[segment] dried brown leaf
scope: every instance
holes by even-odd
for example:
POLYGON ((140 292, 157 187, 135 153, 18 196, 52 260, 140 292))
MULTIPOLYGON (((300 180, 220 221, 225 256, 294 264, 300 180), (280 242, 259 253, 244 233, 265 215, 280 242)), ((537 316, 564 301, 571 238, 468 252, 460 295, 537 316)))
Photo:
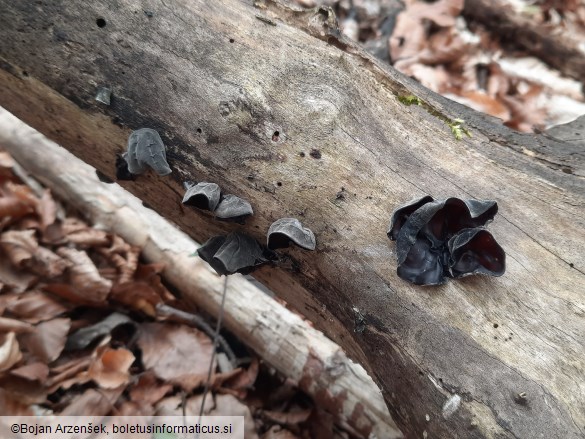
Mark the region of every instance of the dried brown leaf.
POLYGON ((238 373, 232 377, 224 381, 222 385, 224 387, 236 390, 247 389, 252 388, 258 376, 259 368, 259 362, 257 358, 253 358, 252 362, 247 369, 239 369, 238 373))
POLYGON ((102 388, 111 389, 117 388, 128 383, 130 376, 129 369, 135 359, 134 355, 125 348, 113 349, 108 346, 100 346, 96 351, 96 355, 88 371, 88 376, 102 388))
POLYGON ((32 192, 27 186, 13 183, 12 181, 5 181, 0 188, 0 218, 6 217, 19 218, 33 212, 38 201, 32 192))
POLYGON ((11 230, 0 234, 0 246, 12 264, 18 268, 25 268, 27 262, 33 258, 38 248, 38 243, 34 236, 36 232, 33 230, 11 230))
POLYGON ((144 282, 129 282, 123 284, 115 285, 112 289, 110 299, 126 305, 142 312, 152 317, 156 317, 156 305, 162 302, 160 297, 151 286, 144 282))
POLYGON ((71 309, 60 301, 49 295, 40 291, 31 291, 21 295, 7 307, 8 311, 21 319, 31 323, 38 323, 41 321, 53 319, 71 309))
POLYGON ((32 416, 33 412, 29 405, 21 400, 18 395, 15 395, 9 392, 2 388, 0 388, 0 413, 4 416, 32 416))
POLYGON ((20 269, 29 269, 35 273, 45 277, 52 278, 61 275, 65 270, 69 264, 50 250, 44 247, 40 247, 36 239, 34 230, 11 230, 0 234, 0 245, 11 262, 16 267, 20 269))
POLYGON ((52 225, 56 221, 57 205, 52 197, 49 189, 45 189, 36 207, 36 210, 40 218, 40 223, 42 231, 46 230, 48 226, 52 225))
POLYGON ((10 332, 0 336, 0 372, 6 371, 10 369, 17 363, 22 359, 22 354, 16 336, 15 332, 10 332))
POLYGON ((165 263, 153 263, 151 264, 139 264, 135 274, 135 280, 142 280, 146 282, 154 289, 164 302, 170 302, 176 299, 175 298, 162 283, 161 274, 165 268, 165 263))
POLYGON ((81 291, 86 299, 93 302, 102 302, 106 300, 112 286, 112 282, 102 277, 93 262, 85 252, 70 248, 60 247, 57 252, 62 257, 70 261, 72 265, 69 269, 69 279, 72 287, 81 291))
POLYGON ((64 272, 71 264, 47 248, 45 247, 39 247, 36 252, 33 259, 30 264, 29 268, 35 273, 46 278, 51 279, 62 275, 64 272))
POLYGON ((409 2, 405 10, 398 15, 395 27, 389 41, 390 54, 393 61, 405 59, 417 56, 423 48, 427 46, 428 28, 427 22, 433 22, 440 27, 454 27, 456 22, 455 19, 460 13, 463 8, 464 0, 440 0, 433 3, 428 3, 420 1, 409 2))
POLYGON ((80 304, 98 306, 102 306, 106 305, 106 302, 99 300, 92 300, 95 298, 86 296, 85 291, 79 289, 71 285, 63 283, 53 283, 42 286, 43 291, 46 291, 66 300, 75 304, 80 304))
POLYGON ((511 118, 504 124, 516 130, 526 132, 532 132, 534 126, 543 128, 546 117, 546 111, 539 100, 540 95, 543 87, 539 85, 531 84, 520 84, 525 86, 526 90, 520 91, 515 95, 502 96, 502 99, 510 109, 512 114, 511 118))
POLYGON ((30 333, 35 332, 35 327, 28 323, 18 320, 4 317, 0 317, 0 332, 30 333))
POLYGON ((28 364, 15 369, 11 370, 11 375, 17 376, 26 379, 30 381, 36 381, 40 382, 45 383, 47 378, 49 374, 49 370, 48 366, 44 363, 40 362, 33 362, 35 363, 28 364))
MULTIPOLYGON (((131 246, 127 244, 123 247, 118 243, 117 243, 109 248, 100 248, 98 251, 105 257, 115 266, 119 273, 119 277, 116 283, 126 283, 131 281, 138 266, 138 261, 141 249, 135 246, 131 246)), ((119 236, 114 238, 119 240, 119 236)))
POLYGON ((463 9, 464 4, 464 0, 440 0, 432 3, 428 3, 423 1, 411 1, 404 12, 405 13, 419 20, 428 20, 433 22, 440 27, 451 27, 455 25, 455 18, 460 14, 463 9))
MULTIPOLYGON (((12 292, 6 292, 2 294, 0 294, 0 316, 4 314, 6 308, 13 302, 18 299, 19 294, 12 292)), ((1 292, 1 287, 0 290, 1 292)))
POLYGON ((55 360, 61 353, 65 345, 67 335, 71 325, 70 319, 66 318, 58 318, 37 324, 35 333, 26 334, 22 334, 19 338, 23 348, 42 362, 49 363, 55 360))
POLYGON ((86 230, 91 227, 87 223, 80 219, 76 217, 66 217, 61 224, 61 228, 63 235, 67 235, 72 234, 86 230))
POLYGON ((91 359, 90 354, 84 357, 72 359, 65 363, 57 367, 52 368, 50 372, 51 375, 45 384, 50 394, 60 388, 67 389, 76 384, 81 384, 90 381, 87 371, 91 363, 91 359))
POLYGON ((203 333, 193 328, 173 324, 151 323, 145 323, 139 329, 138 345, 142 351, 142 359, 145 369, 152 369, 158 378, 184 386, 189 390, 206 378, 213 347, 210 339, 203 333))
POLYGON ((461 59, 470 49, 470 45, 464 41, 455 28, 446 28, 435 33, 429 38, 427 46, 417 56, 418 62, 428 65, 432 65, 450 63, 461 59))
POLYGON ((37 276, 35 274, 28 272, 19 270, 10 263, 8 258, 4 258, 0 250, 0 278, 3 286, 0 290, 4 293, 10 292, 15 293, 21 293, 25 291, 37 280, 37 276))
POLYGON ((4 217, 19 218, 24 216, 33 212, 33 208, 18 198, 14 196, 0 193, 0 218, 4 217))
POLYGON ((168 393, 172 390, 173 386, 168 383, 160 383, 153 372, 149 371, 142 374, 137 382, 131 387, 129 392, 131 401, 149 404, 155 404, 163 398, 168 393))

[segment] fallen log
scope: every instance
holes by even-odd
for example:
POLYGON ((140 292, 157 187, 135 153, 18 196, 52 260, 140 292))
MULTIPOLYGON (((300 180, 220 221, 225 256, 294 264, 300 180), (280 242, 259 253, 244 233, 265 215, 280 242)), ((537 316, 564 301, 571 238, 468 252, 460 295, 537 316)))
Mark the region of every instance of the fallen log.
POLYGON ((585 416, 585 334, 585 306, 582 289, 585 279, 583 152, 577 146, 548 137, 514 133, 492 119, 442 98, 373 59, 339 35, 330 9, 322 8, 300 13, 268 0, 255 6, 239 1, 208 2, 188 0, 154 2, 147 15, 130 0, 100 2, 32 5, 27 2, 4 2, 0 25, 0 104, 113 179, 116 155, 122 152, 131 128, 157 128, 167 146, 173 173, 168 178, 147 174, 122 185, 199 241, 235 228, 181 206, 182 180, 211 181, 252 203, 256 214, 243 229, 262 241, 273 220, 287 215, 301 218, 317 235, 317 251, 289 250, 290 267, 262 268, 254 276, 303 313, 369 371, 381 387, 390 411, 407 436, 456 437, 578 437, 584 434, 585 416), (439 198, 452 196, 497 200, 501 211, 490 229, 507 252, 507 273, 501 278, 472 277, 425 289, 406 283, 396 276, 395 247, 385 238, 390 212, 399 204, 427 193, 439 198), (113 90, 109 107, 93 99, 99 86, 113 90), (456 140, 454 133, 462 133, 460 118, 473 137, 456 140))
MULTIPOLYGON (((217 317, 222 300, 223 280, 202 260, 191 255, 199 245, 118 185, 111 185, 100 182, 94 169, 16 118, 0 107, 0 148, 6 149, 31 173, 59 196, 85 215, 89 221, 103 229, 120 236, 127 242, 142 249, 142 255, 148 262, 165 263, 164 278, 180 292, 183 299, 217 317), (69 172, 63 173, 63 163, 67 163, 69 172)), ((351 361, 339 347, 299 317, 271 298, 240 275, 230 276, 224 311, 224 321, 227 328, 265 361, 283 375, 299 385, 321 407, 330 413, 341 427, 364 439, 372 437, 393 439, 403 437, 393 421, 378 388, 360 365, 351 361)))

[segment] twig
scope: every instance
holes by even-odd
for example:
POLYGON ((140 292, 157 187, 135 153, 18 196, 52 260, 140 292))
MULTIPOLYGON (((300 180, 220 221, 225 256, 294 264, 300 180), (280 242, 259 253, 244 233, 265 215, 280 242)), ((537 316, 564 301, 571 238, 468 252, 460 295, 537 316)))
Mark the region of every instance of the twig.
MULTIPOLYGON (((204 409, 206 397, 210 387, 211 376, 213 371, 213 365, 215 360, 216 350, 216 346, 220 336, 219 333, 221 327, 221 323, 223 318, 224 309, 227 290, 227 284, 228 276, 225 276, 223 286, 222 299, 213 340, 213 349, 206 382, 202 399, 200 411, 199 416, 198 424, 200 424, 204 409)), ((196 439, 199 439, 199 433, 196 434, 196 439)))

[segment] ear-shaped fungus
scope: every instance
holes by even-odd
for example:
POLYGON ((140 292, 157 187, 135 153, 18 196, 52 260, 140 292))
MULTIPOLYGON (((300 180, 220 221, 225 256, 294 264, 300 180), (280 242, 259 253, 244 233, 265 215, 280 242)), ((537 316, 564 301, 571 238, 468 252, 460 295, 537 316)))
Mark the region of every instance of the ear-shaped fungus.
POLYGON ((449 264, 452 275, 456 278, 478 273, 496 276, 501 276, 505 270, 505 252, 487 230, 479 228, 461 230, 460 232, 449 240, 448 245, 450 256, 450 260, 449 264))
POLYGON ((128 164, 129 171, 133 174, 140 174, 144 172, 147 166, 151 167, 157 174, 162 176, 170 174, 172 172, 166 159, 166 149, 158 132, 153 129, 147 128, 142 128, 132 132, 129 137, 128 142, 128 150, 124 157, 128 164))
POLYGON ((221 195, 221 190, 219 186, 214 183, 201 182, 188 188, 182 201, 183 204, 195 207, 204 210, 214 211, 217 207, 219 203, 221 195))
POLYGON ((268 231, 267 238, 267 247, 272 250, 280 248, 286 248, 292 242, 301 247, 308 250, 314 250, 316 246, 316 240, 312 231, 304 226, 295 218, 282 218, 272 223, 268 231))
POLYGON ((397 239, 398 233, 410 215, 423 205, 433 201, 432 197, 427 195, 421 198, 412 200, 398 207, 392 214, 391 221, 387 234, 389 238, 394 241, 397 239))
POLYGON ((253 209, 249 202, 234 195, 228 194, 222 199, 214 212, 217 219, 236 222, 244 225, 244 219, 253 214, 253 209))
POLYGON ((233 232, 226 236, 217 236, 210 239, 202 246, 197 250, 200 257, 211 265, 218 274, 225 275, 236 273, 248 274, 261 265, 268 262, 265 249, 253 238, 248 235, 238 232, 233 232))
POLYGON ((390 227, 387 233, 389 238, 397 241, 396 248, 398 264, 397 272, 400 277, 413 283, 421 285, 433 285, 445 283, 447 277, 461 277, 469 274, 482 273, 498 276, 504 273, 504 252, 487 231, 479 228, 492 221, 498 210, 496 201, 466 200, 455 198, 434 201, 430 195, 408 203, 396 209, 393 213, 390 227), (468 260, 472 253, 474 262, 468 260))

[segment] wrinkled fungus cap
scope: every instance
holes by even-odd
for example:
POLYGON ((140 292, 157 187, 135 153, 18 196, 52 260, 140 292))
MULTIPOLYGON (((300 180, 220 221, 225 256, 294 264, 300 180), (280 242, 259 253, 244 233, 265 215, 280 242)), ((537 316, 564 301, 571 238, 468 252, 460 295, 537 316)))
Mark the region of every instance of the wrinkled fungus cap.
POLYGON ((200 257, 208 263, 219 275, 227 275, 235 273, 247 274, 251 272, 260 265, 269 261, 265 256, 265 251, 259 243, 252 237, 243 233, 237 232, 233 232, 226 236, 218 236, 210 238, 206 243, 197 250, 200 257))
POLYGON ((221 195, 221 190, 219 186, 214 183, 201 182, 192 186, 187 189, 182 201, 183 204, 195 207, 199 209, 214 211, 219 203, 221 195))
POLYGON ((228 194, 222 199, 214 212, 217 219, 237 222, 243 224, 245 218, 253 214, 253 210, 251 204, 247 201, 234 195, 228 194))
POLYGON ((142 128, 132 132, 129 137, 128 142, 128 151, 123 155, 128 165, 128 170, 133 174, 141 174, 146 171, 147 166, 152 168, 157 174, 162 176, 170 174, 172 172, 166 159, 166 149, 160 136, 156 130, 148 128, 142 128))
POLYGON ((463 230, 449 240, 448 246, 450 255, 450 260, 449 264, 452 275, 456 278, 474 274, 486 274, 494 276, 500 276, 504 274, 505 270, 505 252, 496 241, 489 231, 479 228, 463 230))
POLYGON ((444 283, 447 277, 462 277, 466 275, 479 273, 499 276, 505 272, 504 252, 489 232, 481 228, 494 219, 498 209, 496 201, 472 200, 463 200, 456 198, 449 198, 445 200, 434 200, 429 195, 400 206, 393 212, 390 226, 387 235, 392 240, 396 240, 396 249, 398 265, 397 272, 401 278, 420 285, 435 285, 444 283))
POLYGON ((267 247, 272 250, 280 248, 286 248, 292 242, 301 247, 308 250, 314 250, 316 246, 316 241, 315 236, 311 230, 303 226, 300 221, 294 218, 282 218, 272 223, 268 231, 267 238, 267 247))
POLYGON ((397 239, 398 233, 410 215, 423 205, 433 201, 432 197, 427 195, 421 198, 412 200, 400 206, 392 212, 391 221, 387 234, 389 238, 394 241, 397 239))

